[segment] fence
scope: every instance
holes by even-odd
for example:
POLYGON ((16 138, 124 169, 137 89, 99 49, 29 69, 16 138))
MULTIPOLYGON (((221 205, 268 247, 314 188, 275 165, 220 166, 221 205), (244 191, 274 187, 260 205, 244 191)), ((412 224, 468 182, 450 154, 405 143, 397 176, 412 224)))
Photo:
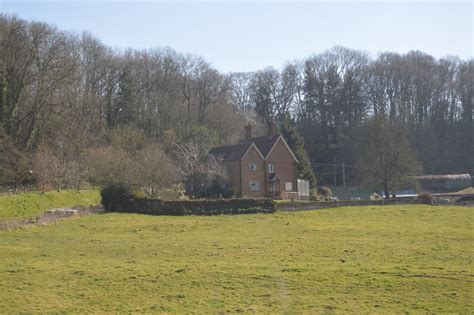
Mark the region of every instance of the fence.
POLYGON ((384 199, 380 200, 371 200, 349 201, 329 201, 325 202, 321 201, 308 201, 304 202, 300 201, 290 202, 292 201, 284 202, 280 202, 276 204, 276 209, 282 211, 310 210, 315 209, 320 209, 340 207, 349 206, 359 206, 382 205, 390 205, 413 204, 422 204, 421 200, 405 199, 389 199, 387 200, 384 199))

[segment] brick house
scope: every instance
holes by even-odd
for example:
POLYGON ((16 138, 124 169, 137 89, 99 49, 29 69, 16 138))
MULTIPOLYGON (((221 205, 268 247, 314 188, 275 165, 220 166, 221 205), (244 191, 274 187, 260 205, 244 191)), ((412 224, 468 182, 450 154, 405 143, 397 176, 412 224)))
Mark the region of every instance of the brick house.
POLYGON ((266 197, 297 198, 297 159, 285 140, 281 135, 276 135, 273 127, 267 136, 252 138, 251 133, 251 127, 249 124, 246 128, 245 139, 241 140, 238 144, 211 148, 210 154, 222 162, 227 169, 229 176, 228 188, 234 188, 238 197, 266 197))

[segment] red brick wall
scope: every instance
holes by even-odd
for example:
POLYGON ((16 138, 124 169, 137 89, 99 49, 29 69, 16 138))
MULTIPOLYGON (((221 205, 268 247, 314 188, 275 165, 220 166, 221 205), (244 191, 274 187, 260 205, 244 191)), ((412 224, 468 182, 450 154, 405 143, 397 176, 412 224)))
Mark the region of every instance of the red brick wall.
POLYGON ((285 191, 286 182, 292 182, 292 191, 297 192, 297 184, 296 163, 283 141, 280 138, 268 157, 266 161, 267 164, 273 164, 273 170, 280 178, 280 192, 285 191))
POLYGON ((264 170, 265 165, 264 161, 256 149, 252 146, 246 156, 242 159, 241 164, 241 169, 242 197, 265 197, 266 195, 265 175, 264 170), (257 181, 260 187, 259 191, 250 191, 249 184, 250 181, 257 181), (255 163, 257 167, 255 171, 250 170, 250 163, 255 163))
POLYGON ((240 160, 235 160, 233 161, 228 161, 223 164, 228 167, 229 173, 229 182, 231 186, 231 188, 235 189, 237 196, 241 196, 241 187, 240 183, 241 181, 240 160))

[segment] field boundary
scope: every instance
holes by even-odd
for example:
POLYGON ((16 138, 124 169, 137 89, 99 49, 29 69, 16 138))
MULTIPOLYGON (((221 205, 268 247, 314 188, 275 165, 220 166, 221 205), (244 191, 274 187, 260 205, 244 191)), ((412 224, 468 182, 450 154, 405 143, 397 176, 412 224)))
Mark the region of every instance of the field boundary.
POLYGON ((331 208, 351 206, 374 206, 395 205, 422 204, 422 201, 414 199, 413 200, 403 199, 391 199, 387 200, 384 199, 380 200, 371 200, 349 201, 305 201, 303 202, 299 201, 295 201, 281 202, 275 203, 276 210, 281 211, 294 211, 313 210, 331 208))
POLYGON ((0 219, 0 229, 9 229, 33 225, 45 225, 54 223, 57 221, 69 218, 86 216, 103 212, 103 208, 98 206, 84 207, 78 206, 76 207, 61 208, 51 209, 46 211, 38 215, 22 217, 18 218, 10 219, 0 219))

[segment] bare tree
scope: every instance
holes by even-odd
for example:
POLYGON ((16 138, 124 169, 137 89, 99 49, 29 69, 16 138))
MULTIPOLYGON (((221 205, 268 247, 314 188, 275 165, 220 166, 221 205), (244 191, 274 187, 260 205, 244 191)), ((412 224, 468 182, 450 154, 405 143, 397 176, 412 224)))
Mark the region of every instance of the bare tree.
POLYGON ((207 150, 193 143, 183 144, 184 145, 175 144, 174 156, 179 165, 178 170, 180 177, 191 186, 191 190, 196 191, 203 187, 209 187, 212 183, 213 180, 221 182, 225 182, 228 175, 223 165, 212 156, 208 154, 207 150))
POLYGON ((149 196, 155 196, 163 189, 168 188, 175 184, 177 179, 175 168, 171 160, 159 145, 153 144, 138 152, 134 157, 131 164, 132 171, 131 175, 135 183, 139 183, 148 195, 149 196))

